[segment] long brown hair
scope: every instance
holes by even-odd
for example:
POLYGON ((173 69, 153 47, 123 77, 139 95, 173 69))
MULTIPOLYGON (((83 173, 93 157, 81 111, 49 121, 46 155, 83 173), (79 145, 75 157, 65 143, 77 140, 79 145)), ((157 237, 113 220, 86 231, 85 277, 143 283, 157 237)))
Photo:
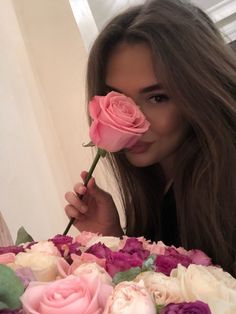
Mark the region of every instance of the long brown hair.
MULTIPOLYGON (((224 269, 236 275, 235 261, 236 243, 236 85, 236 59, 234 53, 226 44, 210 19, 203 11, 191 4, 178 0, 152 0, 141 6, 136 6, 114 18, 99 35, 90 52, 87 75, 87 85, 88 99, 95 95, 102 95, 106 93, 105 81, 107 60, 112 50, 120 42, 125 41, 129 43, 146 42, 153 52, 154 67, 158 65, 158 70, 163 80, 163 84, 168 91, 170 96, 181 109, 184 116, 190 127, 189 133, 185 141, 179 150, 176 160, 176 173, 174 179, 174 189, 177 211, 178 228, 182 245, 186 248, 195 248, 202 249, 212 257, 214 262, 222 265, 224 269)), ((108 158, 119 185, 127 220, 127 234, 135 236, 142 235, 153 240, 158 240, 160 236, 160 206, 164 193, 165 178, 161 167, 157 165, 141 168, 136 168, 129 164, 124 154, 109 154, 108 158)))

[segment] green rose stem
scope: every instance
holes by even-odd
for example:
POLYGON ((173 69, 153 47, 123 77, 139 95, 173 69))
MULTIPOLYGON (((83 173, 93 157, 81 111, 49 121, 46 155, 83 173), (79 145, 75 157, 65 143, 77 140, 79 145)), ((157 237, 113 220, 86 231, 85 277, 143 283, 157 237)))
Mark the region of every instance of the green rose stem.
MULTIPOLYGON (((87 176, 86 177, 84 182, 84 186, 86 187, 90 179, 97 164, 100 158, 101 157, 105 157, 106 153, 106 151, 100 148, 98 148, 98 150, 94 160, 91 166, 87 176)), ((67 235, 67 234, 69 231, 75 220, 75 218, 71 218, 63 234, 63 235, 67 235)), ((81 200, 83 197, 83 195, 78 195, 78 196, 81 200)))

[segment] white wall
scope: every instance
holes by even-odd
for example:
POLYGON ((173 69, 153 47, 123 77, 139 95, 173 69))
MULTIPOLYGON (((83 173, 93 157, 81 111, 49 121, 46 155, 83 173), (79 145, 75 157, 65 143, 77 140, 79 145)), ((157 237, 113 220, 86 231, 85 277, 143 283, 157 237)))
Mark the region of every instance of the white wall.
POLYGON ((72 131, 74 125, 80 125, 79 130, 83 128, 83 119, 79 119, 83 114, 83 71, 86 60, 86 54, 70 9, 66 1, 33 1, 29 0, 13 1, 5 0, 0 2, 0 38, 1 42, 0 61, 0 135, 1 142, 0 151, 0 208, 14 237, 18 228, 22 225, 36 238, 44 238, 63 231, 67 222, 63 211, 65 191, 72 187, 73 181, 79 173, 78 162, 86 164, 84 155, 75 165, 70 146, 74 146, 73 151, 79 151, 83 136, 72 131))
MULTIPOLYGON (((89 141, 87 120, 85 109, 85 88, 84 84, 87 53, 82 40, 68 0, 42 0, 38 1, 26 0, 1 0, 0 5, 0 38, 1 42, 0 57, 0 203, 0 209, 7 223, 14 239, 18 228, 23 224, 35 239, 43 239, 63 232, 68 221, 64 213, 65 202, 64 197, 65 192, 72 189, 74 184, 80 180, 80 172, 89 168, 92 161, 92 156, 90 148, 83 148, 81 143, 89 141)), ((100 163, 96 172, 97 181, 109 190, 104 169, 100 163)), ((72 235, 78 232, 71 230, 72 235)))

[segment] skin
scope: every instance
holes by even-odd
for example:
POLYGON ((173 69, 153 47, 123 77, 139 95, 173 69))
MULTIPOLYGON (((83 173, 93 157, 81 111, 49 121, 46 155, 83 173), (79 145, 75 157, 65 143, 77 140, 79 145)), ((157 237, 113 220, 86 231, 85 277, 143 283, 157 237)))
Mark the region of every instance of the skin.
MULTIPOLYGON (((151 51, 145 43, 132 44, 120 43, 113 51, 108 61, 106 70, 107 72, 106 78, 107 92, 113 90, 124 94, 132 98, 142 111, 151 125, 149 129, 131 149, 125 151, 126 156, 130 163, 138 167, 142 167, 158 163, 162 166, 168 183, 174 176, 174 166, 175 155, 177 150, 183 141, 187 131, 187 123, 185 122, 180 110, 173 100, 169 96, 162 83, 158 73, 154 73, 154 69, 151 51)), ((98 232, 104 235, 111 235, 118 236, 123 233, 120 224, 119 218, 116 207, 111 196, 96 185, 94 178, 89 181, 87 188, 84 187, 82 183, 77 183, 74 188, 74 192, 67 192, 65 197, 69 204, 64 208, 68 216, 77 218, 75 225, 80 231, 85 231, 98 232), (78 199, 77 193, 83 195, 83 200, 78 199)), ((84 181, 87 172, 82 172, 81 177, 84 181)))
POLYGON ((134 149, 126 150, 126 156, 130 163, 136 166, 141 167, 151 165, 159 162, 163 168, 168 181, 173 175, 173 168, 175 153, 186 135, 186 124, 178 107, 168 94, 162 84, 161 77, 155 74, 152 59, 151 51, 146 44, 135 44, 131 45, 126 43, 120 43, 114 50, 107 64, 107 72, 106 83, 109 90, 114 90, 122 93, 132 98, 141 109, 151 125, 148 131, 142 137, 134 149))

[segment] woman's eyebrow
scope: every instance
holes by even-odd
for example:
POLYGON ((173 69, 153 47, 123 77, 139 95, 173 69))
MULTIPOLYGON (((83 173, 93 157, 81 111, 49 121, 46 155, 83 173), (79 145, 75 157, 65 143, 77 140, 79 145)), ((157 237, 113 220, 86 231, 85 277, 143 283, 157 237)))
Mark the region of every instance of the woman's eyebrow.
POLYGON ((161 84, 157 83, 158 84, 151 85, 143 88, 139 90, 139 94, 140 92, 141 94, 151 92, 155 90, 155 91, 158 90, 163 90, 164 88, 161 84))
MULTIPOLYGON (((141 94, 142 94, 158 90, 163 90, 164 88, 161 84, 157 83, 158 84, 154 84, 140 89, 139 92, 141 94)), ((118 89, 109 85, 106 85, 106 88, 111 91, 115 91, 116 92, 121 93, 123 92, 118 89)))

